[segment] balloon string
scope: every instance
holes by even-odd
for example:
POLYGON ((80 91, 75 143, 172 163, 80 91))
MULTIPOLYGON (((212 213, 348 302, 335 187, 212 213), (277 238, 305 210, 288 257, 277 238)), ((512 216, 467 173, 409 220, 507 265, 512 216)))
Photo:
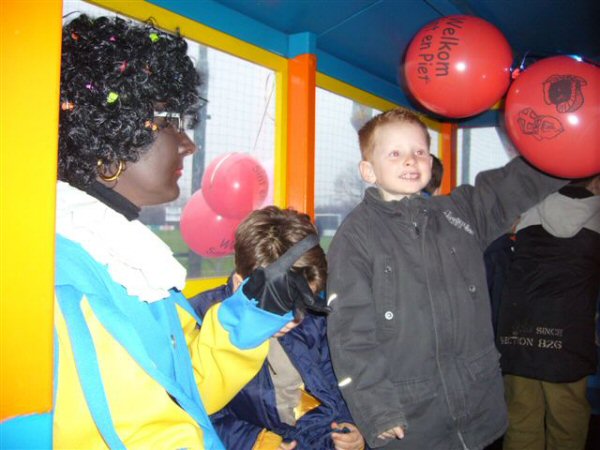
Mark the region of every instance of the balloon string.
POLYGON ((236 153, 230 153, 224 157, 218 162, 213 171, 210 180, 210 186, 212 186, 214 182, 215 177, 219 170, 221 165, 228 159, 236 153))
MULTIPOLYGON (((274 91, 275 84, 271 85, 271 89, 267 99, 265 103, 265 105, 261 120, 254 144, 252 150, 252 154, 255 154, 256 149, 258 141, 265 121, 265 118, 267 114, 268 107, 274 91)), ((268 77, 267 80, 268 82, 268 77)))
MULTIPOLYGON (((600 63, 593 60, 584 56, 577 54, 537 54, 526 51, 524 54, 518 67, 512 70, 517 74, 512 78, 514 79, 518 76, 519 72, 525 69, 527 65, 527 59, 533 59, 533 62, 550 57, 555 56, 566 56, 576 60, 580 62, 585 62, 593 65, 600 68, 600 63)), ((529 64, 531 64, 531 60, 529 64)))
POLYGON ((530 51, 526 51, 522 58, 520 63, 519 66, 511 70, 511 79, 514 80, 520 75, 521 71, 523 71, 525 67, 525 62, 528 56, 529 52, 530 51))
POLYGON ((529 53, 529 51, 526 51, 524 55, 518 68, 519 70, 523 70, 525 67, 525 62, 527 57, 529 53))
POLYGON ((447 15, 448 14, 445 14, 433 5, 432 5, 430 1, 426 0, 424 0, 424 3, 428 6, 434 11, 441 17, 443 17, 447 15))
POLYGON ((595 61, 586 57, 581 56, 581 55, 570 54, 566 56, 568 56, 580 62, 584 62, 595 66, 600 68, 600 62, 595 61))

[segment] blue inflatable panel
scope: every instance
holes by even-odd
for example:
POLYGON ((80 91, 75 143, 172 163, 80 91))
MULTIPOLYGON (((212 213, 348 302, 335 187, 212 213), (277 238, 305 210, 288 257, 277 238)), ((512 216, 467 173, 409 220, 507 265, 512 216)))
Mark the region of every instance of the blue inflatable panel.
POLYGON ((8 450, 11 449, 33 449, 40 450, 52 448, 52 413, 46 413, 44 414, 35 414, 13 418, 0 423, 0 448, 8 450))

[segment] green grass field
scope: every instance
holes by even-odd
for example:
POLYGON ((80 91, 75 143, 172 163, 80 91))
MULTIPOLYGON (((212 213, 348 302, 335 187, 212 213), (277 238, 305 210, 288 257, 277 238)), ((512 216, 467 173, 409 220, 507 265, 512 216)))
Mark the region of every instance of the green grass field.
POLYGON ((198 255, 191 250, 184 241, 179 230, 160 230, 152 229, 172 250, 176 258, 188 271, 188 278, 208 278, 228 276, 233 270, 234 266, 232 254, 221 258, 205 258, 198 255))
MULTIPOLYGON (((203 278, 224 277, 228 276, 233 271, 234 267, 233 255, 229 255, 221 258, 204 258, 194 253, 183 240, 178 229, 172 230, 162 230, 152 227, 153 231, 171 248, 176 258, 188 271, 188 278, 203 278)), ((332 237, 330 236, 323 236, 321 239, 321 245, 327 253, 332 237)))

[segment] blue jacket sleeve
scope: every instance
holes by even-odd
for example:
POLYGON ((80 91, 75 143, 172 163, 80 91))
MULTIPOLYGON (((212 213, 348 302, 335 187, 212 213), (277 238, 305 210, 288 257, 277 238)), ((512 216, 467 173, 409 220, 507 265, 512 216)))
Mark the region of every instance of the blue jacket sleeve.
POLYGON ((224 329, 229 333, 231 342, 240 349, 244 349, 253 348, 265 341, 276 333, 289 322, 293 320, 293 313, 290 311, 282 316, 268 312, 257 307, 256 301, 247 299, 240 286, 234 294, 222 302, 219 311, 219 319, 224 329))
MULTIPOLYGON (((310 315, 305 318, 304 327, 305 336, 315 336, 315 346, 311 350, 314 359, 311 364, 298 364, 297 367, 308 367, 310 374, 302 374, 305 384, 305 388, 310 394, 319 399, 320 405, 303 416, 296 422, 296 426, 289 431, 284 437, 288 440, 294 439, 298 441, 298 448, 310 448, 329 449, 334 447, 331 437, 331 423, 354 422, 338 388, 330 358, 329 348, 326 335, 326 318, 310 315)), ((291 341, 291 336, 287 340, 291 341)), ((281 339, 286 340, 285 336, 281 339)))
POLYGON ((259 435, 263 428, 246 421, 239 418, 231 408, 225 407, 218 412, 210 416, 211 421, 226 448, 230 450, 252 450, 259 435))
POLYGON ((291 311, 282 316, 268 312, 259 308, 256 301, 248 299, 240 288, 233 292, 231 279, 228 284, 200 294, 188 300, 194 310, 200 317, 204 317, 209 308, 215 304, 222 303, 218 315, 220 323, 229 334, 232 343, 240 349, 254 348, 272 336, 294 318, 291 311))

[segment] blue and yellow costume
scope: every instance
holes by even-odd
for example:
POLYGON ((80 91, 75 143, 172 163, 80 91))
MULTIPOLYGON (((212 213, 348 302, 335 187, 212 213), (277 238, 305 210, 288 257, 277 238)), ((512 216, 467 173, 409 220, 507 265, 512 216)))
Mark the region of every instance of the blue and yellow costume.
POLYGON ((56 378, 53 440, 55 448, 224 448, 207 417, 221 408, 260 370, 268 351, 267 339, 290 320, 291 314, 279 316, 263 311, 245 297, 241 290, 205 315, 201 327, 195 326, 201 322, 179 290, 185 281, 185 271, 173 257, 167 246, 137 220, 129 221, 123 216, 89 195, 60 181, 58 188, 56 262, 56 306, 55 311, 57 370, 56 378))

